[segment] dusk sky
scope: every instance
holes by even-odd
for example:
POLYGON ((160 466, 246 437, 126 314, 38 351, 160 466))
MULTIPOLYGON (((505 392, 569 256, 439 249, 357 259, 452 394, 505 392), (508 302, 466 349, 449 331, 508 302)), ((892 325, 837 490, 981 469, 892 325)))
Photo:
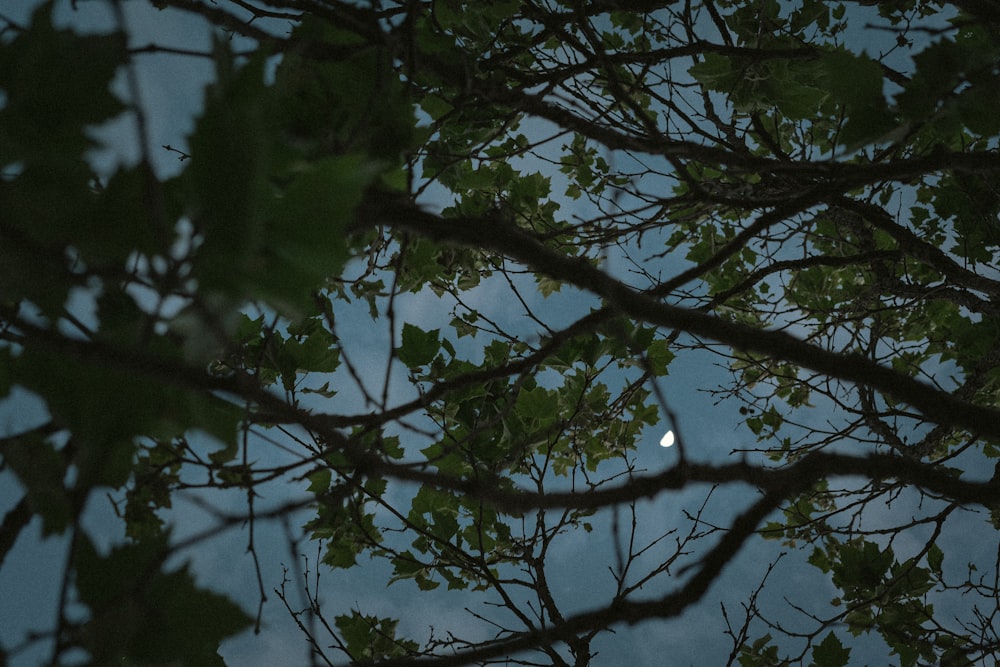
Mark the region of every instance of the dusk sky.
MULTIPOLYGON (((701 602, 679 618, 619 628, 595 641, 599 665, 661 666, 667 656, 676 665, 724 664, 732 649, 719 604, 725 604, 736 624, 741 618, 740 602, 758 586, 777 554, 773 544, 757 540, 747 545, 701 602)), ((675 462, 678 449, 659 446, 668 430, 676 435, 692 462, 717 462, 758 446, 739 412, 740 404, 708 393, 730 379, 723 358, 703 350, 688 350, 680 354, 659 386, 677 423, 663 415, 631 456, 636 469, 656 473, 675 462)), ((362 561, 356 569, 321 572, 321 596, 334 614, 354 606, 366 612, 401 619, 400 633, 423 641, 431 630, 459 629, 464 635, 489 638, 493 631, 463 608, 488 614, 482 597, 469 593, 457 603, 454 591, 419 591, 411 580, 384 586, 391 573, 387 563, 362 561)), ((299 513, 297 522, 257 522, 255 539, 267 598, 261 635, 248 632, 224 644, 221 651, 230 666, 262 667, 283 664, 306 664, 307 645, 274 592, 286 575, 292 604, 304 604, 297 588, 306 567, 315 575, 317 543, 303 539, 290 551, 289 533, 299 537, 308 513, 299 513)), ((159 177, 168 178, 182 167, 177 154, 160 146, 185 150, 212 68, 205 58, 143 54, 135 61, 159 177)), ((41 538, 41 522, 36 519, 0 568, 0 641, 8 648, 18 646, 27 633, 49 629, 55 617, 66 538, 41 538)), ((550 560, 551 585, 565 612, 584 611, 607 602, 614 589, 610 571, 616 564, 613 513, 606 510, 593 519, 593 532, 576 531, 560 538, 550 560)), ((691 520, 708 497, 699 531, 725 522, 757 492, 747 487, 723 488, 711 494, 706 486, 693 486, 637 505, 639 543, 676 530, 636 563, 651 570, 694 525, 691 520)), ((201 584, 232 596, 252 616, 260 596, 244 528, 236 526, 184 552, 201 584)), ((194 50, 209 50, 212 31, 204 21, 173 10, 159 11, 137 1, 125 4, 132 47, 153 43, 194 50)), ((351 360, 373 392, 382 391, 390 336, 385 321, 373 325, 364 303, 357 303, 355 317, 339 313, 340 334, 351 360)), ((769 581, 768 612, 794 626, 797 617, 784 607, 781 592, 808 590, 820 610, 837 594, 833 586, 804 562, 809 553, 789 548, 769 581)), ((166 515, 178 541, 210 529, 216 524, 205 504, 222 513, 239 513, 245 506, 244 492, 181 495, 166 515)), ((469 301, 517 336, 533 337, 537 330, 500 276, 494 277, 469 294, 469 301)), ((124 119, 95 133, 103 146, 91 156, 97 171, 110 175, 119 164, 134 164, 139 155, 133 121, 124 119)), ((400 299, 395 305, 397 334, 405 322, 427 330, 447 327, 454 304, 426 290, 400 299)), ((528 305, 555 327, 586 314, 598 300, 567 290, 543 300, 524 277, 528 305)), ((45 409, 35 397, 16 391, 0 404, 0 436, 16 433, 45 419, 45 409)), ((84 525, 104 549, 124 538, 108 499, 95 492, 90 499, 84 525)), ((82 31, 104 31, 114 24, 104 2, 80 2, 76 11, 59 1, 56 21, 82 31)), ((306 496, 307 481, 297 487, 284 480, 261 488, 258 512, 306 496)), ((366 409, 345 369, 324 380, 341 389, 334 401, 336 411, 348 414, 366 409)), ((538 161, 521 165, 527 170, 549 170, 562 216, 591 215, 585 204, 562 198, 560 176, 555 168, 538 161)), ((28 24, 34 0, 0 0, 0 14, 22 25, 28 24)), ((12 471, 0 471, 0 517, 22 494, 12 471)), ((415 396, 401 368, 393 369, 390 396, 400 403, 415 396)), ((816 407, 797 416, 813 425, 838 419, 833 407, 818 399, 816 407)), ((47 658, 48 647, 41 645, 12 657, 11 667, 30 667, 47 658)), ((261 462, 286 460, 288 453, 261 437, 253 446, 261 462)), ((664 575, 653 580, 639 597, 661 595, 677 583, 664 575)), ((82 318, 93 317, 92 295, 80 293, 74 306, 82 318)), ((630 266, 609 255, 606 267, 611 274, 627 276, 630 266)), ((527 122, 521 130, 538 138, 552 131, 542 122, 527 122)), ((667 257, 663 263, 664 274, 677 273, 689 265, 682 259, 667 257)), ((887 658, 874 649, 867 656, 858 649, 854 656, 878 665, 887 658)), ((404 432, 404 446, 415 452, 428 443, 404 432)), ((207 452, 216 446, 207 435, 195 434, 191 440, 207 452)), ((438 192, 421 202, 428 208, 445 206, 438 192)), ((920 546, 903 539, 893 546, 899 554, 920 546)), ((691 546, 694 555, 714 544, 713 536, 691 546)), ((903 496, 891 510, 903 513, 913 498, 903 496)), ((402 483, 392 491, 402 498, 413 489, 402 483)), ((323 398, 315 396, 315 410, 324 410, 323 398)), ((621 525, 628 523, 626 509, 619 510, 621 525)), ((124 82, 119 79, 121 96, 129 97, 124 82)), ((616 463, 601 469, 610 474, 616 463)))

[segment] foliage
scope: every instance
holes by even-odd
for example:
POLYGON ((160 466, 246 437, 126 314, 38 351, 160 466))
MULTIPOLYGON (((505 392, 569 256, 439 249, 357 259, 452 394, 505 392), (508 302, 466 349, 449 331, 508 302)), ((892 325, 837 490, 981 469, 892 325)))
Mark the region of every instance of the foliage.
POLYGON ((69 544, 56 625, 0 651, 0 659, 47 641, 53 665, 83 654, 93 664, 220 664, 219 643, 255 624, 232 600, 201 586, 177 558, 234 526, 247 526, 262 608, 266 597, 253 526, 268 520, 301 524, 287 547, 316 542, 323 572, 374 572, 400 596, 446 595, 483 627, 429 628, 429 619, 398 619, 320 595, 318 579, 284 579, 275 592, 301 629, 316 664, 586 664, 615 638, 627 624, 684 624, 694 613, 722 603, 716 636, 730 639, 729 665, 980 664, 1000 658, 996 601, 997 485, 985 472, 1000 454, 1000 156, 1000 13, 967 0, 864 3, 615 0, 341 2, 153 0, 151 7, 199 17, 217 31, 210 51, 132 43, 122 3, 110 2, 113 30, 78 32, 71 3, 48 0, 24 24, 0 16, 0 388, 11 406, 27 391, 48 407, 42 424, 10 423, 0 442, 1 465, 23 494, 0 524, 0 564, 32 518, 69 544), (214 67, 189 135, 161 154, 151 143, 134 60, 144 57, 200 59, 214 67), (641 446, 686 423, 664 393, 667 375, 706 392, 755 445, 713 447, 717 424, 683 430, 667 469, 652 470, 641 446), (242 514, 209 511, 216 527, 192 538, 173 538, 173 501, 194 496, 207 508, 234 488, 246 498, 242 514), (138 161, 100 170, 96 129, 135 120, 138 161), (87 510, 109 498, 123 521, 124 542, 103 550, 87 530, 87 510), (602 571, 582 604, 552 583, 567 570, 602 571), (649 499, 682 507, 666 519, 651 514, 649 499), (766 553, 766 569, 747 563, 749 552, 766 553), (712 587, 738 569, 739 586, 712 587), (715 363, 725 374, 684 370, 715 363), (789 593, 784 577, 810 582, 789 593), (289 582, 308 602, 296 608, 289 582), (565 555, 581 535, 589 547, 565 555))

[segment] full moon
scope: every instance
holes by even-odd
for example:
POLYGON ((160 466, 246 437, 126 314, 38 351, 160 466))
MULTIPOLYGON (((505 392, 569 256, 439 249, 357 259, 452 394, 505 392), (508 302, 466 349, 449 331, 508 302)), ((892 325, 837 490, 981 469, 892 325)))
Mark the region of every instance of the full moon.
POLYGON ((660 441, 660 446, 666 448, 671 447, 675 441, 675 437, 672 430, 668 430, 663 436, 660 441))

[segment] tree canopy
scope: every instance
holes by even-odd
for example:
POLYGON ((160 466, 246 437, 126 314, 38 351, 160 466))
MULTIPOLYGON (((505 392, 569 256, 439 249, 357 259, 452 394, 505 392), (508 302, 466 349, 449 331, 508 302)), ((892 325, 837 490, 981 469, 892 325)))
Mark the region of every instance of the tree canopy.
POLYGON ((45 405, 41 420, 7 419, 0 443, 4 482, 16 490, 0 524, 0 562, 26 544, 31 520, 65 545, 57 606, 44 626, 22 637, 0 636, 0 664, 43 646, 52 664, 223 664, 219 642, 262 626, 264 601, 287 610, 314 665, 585 665, 629 655, 629 629, 671 633, 678 648, 691 625, 716 636, 712 665, 979 665, 1000 659, 1000 367, 1000 10, 988 1, 712 0, 148 0, 163 15, 197 17, 212 42, 137 41, 134 25, 147 3, 107 0, 105 30, 79 29, 76 2, 47 0, 25 22, 0 12, 0 387, 7 415, 28 399, 45 405), (191 60, 213 67, 189 131, 160 144, 138 65, 151 59, 191 60), (455 607, 456 615, 409 619, 322 591, 320 573, 332 581, 359 571, 393 596, 455 607), (235 533, 248 544, 246 560, 226 569, 234 581, 254 581, 257 608, 236 603, 221 580, 204 581, 185 559, 219 535, 235 533), (283 573, 261 568, 255 529, 282 526, 289 555, 283 573), (122 533, 112 545, 100 543, 85 517, 99 506, 113 508, 122 533), (175 504, 200 507, 207 527, 181 535, 175 504), (108 127, 127 137, 135 159, 107 159, 108 127), (647 451, 669 429, 677 443, 657 459, 647 451), (677 405, 705 405, 690 419, 677 405))

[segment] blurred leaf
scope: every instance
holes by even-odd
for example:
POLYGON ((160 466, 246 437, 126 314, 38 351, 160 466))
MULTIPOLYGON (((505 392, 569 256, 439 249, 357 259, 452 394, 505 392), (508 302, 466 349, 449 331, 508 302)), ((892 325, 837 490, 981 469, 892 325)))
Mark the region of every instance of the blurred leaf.
POLYGON ((736 78, 729 57, 713 53, 706 53, 701 61, 689 68, 688 73, 695 79, 711 90, 725 90, 733 84, 736 78))
POLYGON ((217 651, 220 642, 248 627, 252 620, 227 598, 197 587, 186 566, 171 572, 162 572, 162 560, 167 553, 165 540, 154 540, 114 548, 107 556, 101 556, 86 537, 80 537, 76 551, 76 586, 81 602, 90 608, 90 618, 82 627, 83 644, 96 664, 119 664, 123 663, 160 664, 175 662, 186 665, 223 666, 223 662, 217 651))
POLYGON ((332 477, 331 469, 323 468, 310 474, 308 478, 310 482, 308 489, 309 492, 319 494, 325 493, 329 490, 332 477))
POLYGON ((266 113, 266 91, 263 81, 263 58, 258 56, 239 69, 225 43, 216 43, 216 81, 206 88, 205 107, 190 139, 191 162, 184 174, 190 185, 194 209, 192 217, 203 239, 197 255, 200 289, 207 293, 219 289, 238 296, 244 291, 246 281, 264 268, 261 251, 266 239, 263 212, 271 191, 267 181, 271 134, 266 113))
POLYGON ((29 28, 0 46, 0 87, 5 97, 0 114, 0 143, 5 149, 0 155, 0 167, 19 161, 59 170, 82 161, 82 152, 93 144, 83 131, 86 126, 97 124, 118 114, 124 107, 110 91, 110 84, 117 70, 126 61, 125 37, 119 33, 82 36, 65 29, 55 29, 52 24, 53 1, 46 1, 35 10, 29 28))
POLYGON ((10 467, 26 489, 27 498, 31 512, 41 517, 43 535, 57 534, 63 531, 75 517, 77 509, 74 505, 72 490, 67 487, 67 463, 65 455, 35 432, 18 437, 6 439, 0 443, 0 455, 4 464, 10 467))
POLYGON ((850 149, 877 139, 899 127, 897 119, 889 112, 883 89, 884 83, 882 70, 879 64, 864 54, 857 55, 842 48, 825 54, 822 59, 828 89, 833 98, 845 106, 847 121, 839 136, 840 141, 850 149))
POLYGON ((80 476, 78 484, 85 488, 94 485, 121 486, 129 476, 135 451, 134 439, 142 434, 169 439, 191 429, 201 429, 235 447, 237 424, 243 413, 236 407, 218 397, 180 388, 135 371, 126 364, 113 363, 101 358, 77 358, 29 344, 13 365, 15 381, 44 397, 52 416, 72 433, 78 448, 76 458, 80 476))

